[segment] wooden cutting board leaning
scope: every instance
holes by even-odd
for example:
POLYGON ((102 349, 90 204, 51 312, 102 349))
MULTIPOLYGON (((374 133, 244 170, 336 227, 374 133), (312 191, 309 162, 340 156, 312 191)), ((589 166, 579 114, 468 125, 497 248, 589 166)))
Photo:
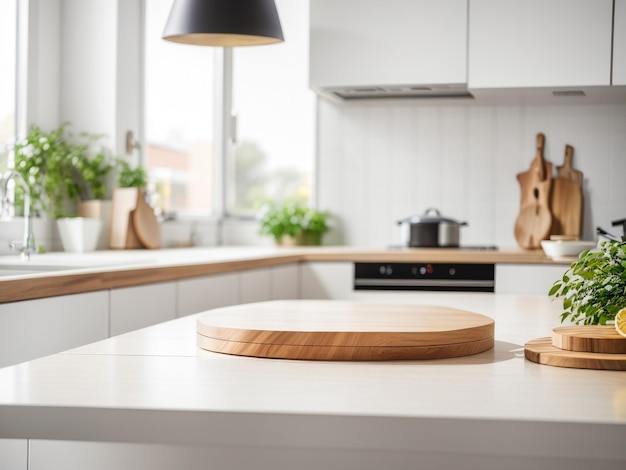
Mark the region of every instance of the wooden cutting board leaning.
POLYGON ((546 240, 553 236, 565 237, 576 241, 581 238, 583 221, 583 173, 573 168, 572 164, 574 148, 566 144, 564 163, 557 167, 557 176, 553 178, 552 174, 553 164, 544 159, 545 136, 540 132, 537 136, 537 153, 528 171, 521 173, 517 175, 521 191, 520 211, 515 223, 514 233, 519 246, 525 249, 536 249, 541 248, 541 240, 546 240))
POLYGON ((576 239, 580 239, 582 231, 582 222, 583 200, 582 188, 583 174, 572 167, 573 153, 573 147, 566 144, 564 164, 557 167, 557 175, 552 184, 550 203, 553 219, 551 235, 564 235, 576 239))
POLYGON ((113 194, 109 243, 109 247, 113 249, 128 249, 145 248, 154 249, 160 247, 160 229, 153 210, 145 201, 145 193, 143 189, 133 188, 117 188, 113 194))
POLYGON ((537 148, 536 155, 528 171, 518 174, 517 178, 521 188, 521 199, 520 212, 515 223, 514 233, 519 246, 525 249, 531 249, 540 248, 540 241, 549 238, 552 225, 552 215, 549 205, 549 200, 552 182, 552 164, 544 160, 543 151, 546 137, 540 132, 537 136, 537 148))

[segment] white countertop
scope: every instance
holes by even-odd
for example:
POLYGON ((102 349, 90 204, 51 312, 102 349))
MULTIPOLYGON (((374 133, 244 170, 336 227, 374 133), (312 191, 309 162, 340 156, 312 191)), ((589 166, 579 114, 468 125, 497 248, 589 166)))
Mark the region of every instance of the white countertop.
POLYGON ((559 325, 560 305, 544 297, 487 294, 427 293, 416 297, 420 304, 450 306, 488 315, 496 320, 496 344, 493 350, 470 357, 428 361, 366 362, 315 362, 262 359, 219 355, 195 347, 195 316, 182 318, 58 354, 0 370, 0 437, 143 442, 174 444, 365 448, 374 446, 390 450, 468 451, 523 455, 626 460, 626 374, 622 372, 555 368, 525 361, 522 347, 527 340, 550 335, 552 328, 559 325))

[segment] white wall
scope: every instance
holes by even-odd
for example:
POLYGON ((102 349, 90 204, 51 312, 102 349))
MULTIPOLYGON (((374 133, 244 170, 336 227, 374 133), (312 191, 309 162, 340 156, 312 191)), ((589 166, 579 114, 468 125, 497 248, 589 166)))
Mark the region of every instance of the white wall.
POLYGON ((545 158, 556 166, 562 164, 566 143, 574 147, 574 167, 584 172, 584 239, 594 239, 597 224, 612 232, 610 221, 626 217, 626 105, 495 106, 475 104, 434 105, 424 101, 396 104, 385 103, 340 105, 320 100, 318 108, 318 198, 320 206, 337 214, 338 223, 335 232, 327 241, 359 246, 382 247, 400 241, 396 221, 406 216, 423 212, 427 207, 437 207, 447 216, 468 221, 469 226, 461 229, 461 243, 466 244, 496 244, 501 247, 517 247, 512 230, 519 210, 520 190, 515 174, 528 169, 535 155, 536 133, 543 132, 546 136, 545 158))

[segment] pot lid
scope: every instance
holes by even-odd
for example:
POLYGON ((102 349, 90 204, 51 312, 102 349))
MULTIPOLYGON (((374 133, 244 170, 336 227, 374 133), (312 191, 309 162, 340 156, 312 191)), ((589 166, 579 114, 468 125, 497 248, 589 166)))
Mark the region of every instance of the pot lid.
POLYGON ((449 218, 441 216, 439 210, 432 208, 428 208, 423 215, 416 215, 408 217, 399 221, 398 220, 398 224, 408 223, 413 224, 436 224, 443 223, 463 225, 467 225, 467 222, 461 222, 454 219, 449 218))

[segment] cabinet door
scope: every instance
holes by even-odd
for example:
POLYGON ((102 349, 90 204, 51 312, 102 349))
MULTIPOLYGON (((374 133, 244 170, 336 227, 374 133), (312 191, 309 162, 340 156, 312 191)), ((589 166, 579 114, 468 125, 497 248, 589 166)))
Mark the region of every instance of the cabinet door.
POLYGON ((288 264, 290 265, 277 266, 270 268, 271 300, 291 299, 299 299, 299 274, 300 270, 298 264, 288 264))
POLYGON ((346 300, 354 297, 353 292, 354 264, 350 262, 310 262, 301 264, 300 288, 301 298, 306 299, 331 299, 346 300))
POLYGON ((26 439, 0 439, 0 469, 15 470, 28 470, 27 462, 28 458, 28 443, 26 439))
POLYGON ((190 279, 182 280, 178 282, 178 301, 177 316, 184 316, 200 312, 211 309, 232 305, 239 303, 239 293, 240 287, 239 274, 233 273, 207 276, 190 279))
POLYGON ((504 88, 582 86, 610 85, 613 0, 471 0, 469 10, 469 78, 469 88, 504 88))
POLYGON ((615 0, 614 19, 613 52, 613 85, 626 85, 626 0, 615 0))
POLYGON ((110 331, 111 337, 130 331, 176 318, 176 282, 168 282, 141 286, 115 289, 111 290, 111 308, 110 331))
POLYGON ((260 269, 256 269, 244 271, 240 273, 240 303, 246 303, 266 301, 271 300, 272 296, 271 289, 271 285, 270 268, 262 268, 260 269))
POLYGON ((467 62, 467 0, 315 0, 310 2, 310 85, 315 88, 345 86, 400 85, 422 84, 458 84, 467 82, 466 72, 467 62))
POLYGON ((18 363, 83 345, 108 337, 109 309, 109 291, 95 292, 0 304, 0 367, 18 363))
POLYGON ((504 264, 496 264, 495 292, 499 294, 520 294, 541 295, 546 296, 555 281, 561 278, 568 268, 568 265, 526 265, 504 264))

